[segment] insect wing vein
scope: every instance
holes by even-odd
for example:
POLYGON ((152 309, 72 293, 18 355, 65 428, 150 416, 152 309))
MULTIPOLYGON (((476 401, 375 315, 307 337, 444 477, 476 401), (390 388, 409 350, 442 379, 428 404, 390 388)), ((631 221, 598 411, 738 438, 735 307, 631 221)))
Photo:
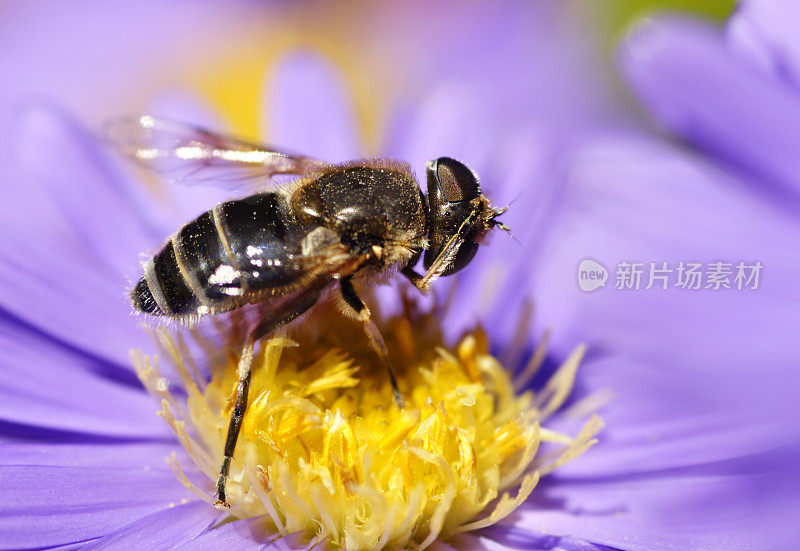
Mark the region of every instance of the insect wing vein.
POLYGON ((212 185, 229 188, 265 183, 270 178, 280 175, 299 176, 326 164, 317 160, 269 146, 255 144, 180 122, 145 115, 137 118, 121 119, 107 123, 104 132, 109 141, 127 156, 146 168, 167 175, 169 179, 188 185, 212 185))

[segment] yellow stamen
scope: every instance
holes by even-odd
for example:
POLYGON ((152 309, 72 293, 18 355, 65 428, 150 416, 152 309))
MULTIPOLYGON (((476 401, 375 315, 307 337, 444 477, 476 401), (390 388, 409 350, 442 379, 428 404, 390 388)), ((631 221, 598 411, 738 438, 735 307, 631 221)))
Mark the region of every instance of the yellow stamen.
MULTIPOLYGON (((360 324, 342 319, 332 307, 319 306, 313 321, 292 340, 280 337, 265 339, 255 357, 249 402, 233 461, 227 489, 231 515, 240 518, 261 516, 277 535, 304 532, 310 541, 329 540, 333 545, 350 549, 425 548, 439 538, 482 528, 502 520, 527 499, 541 477, 580 455, 594 443, 602 422, 594 415, 573 438, 539 426, 562 406, 571 389, 584 348, 579 347, 539 392, 516 393, 511 376, 489 352, 487 336, 479 329, 464 336, 453 350, 445 346, 435 313, 423 313, 406 298, 404 314, 379 323, 398 373, 398 382, 406 402, 404 410, 397 407, 386 371, 363 340, 360 324)), ((235 386, 242 331, 241 320, 218 334, 222 347, 212 348, 213 337, 192 333, 211 362, 211 379, 206 385, 181 336, 158 332, 159 340, 185 389, 186 399, 178 399, 159 372, 158 361, 139 352, 132 354, 140 378, 149 391, 163 400, 161 412, 208 483, 190 480, 173 456, 168 460, 180 482, 209 503, 221 460, 235 386)), ((537 350, 535 363, 541 363, 542 350, 537 350)))

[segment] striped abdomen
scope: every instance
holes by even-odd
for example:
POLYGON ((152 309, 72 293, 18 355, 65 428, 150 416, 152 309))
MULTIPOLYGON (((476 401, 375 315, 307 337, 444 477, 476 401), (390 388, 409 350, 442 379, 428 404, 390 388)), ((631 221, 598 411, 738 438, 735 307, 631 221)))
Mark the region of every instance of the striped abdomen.
POLYGON ((228 311, 242 305, 248 299, 248 292, 280 287, 292 282, 299 270, 294 258, 300 253, 302 236, 296 229, 289 213, 285 196, 271 191, 220 204, 183 227, 145 266, 145 273, 130 293, 135 309, 152 315, 181 316, 228 311))

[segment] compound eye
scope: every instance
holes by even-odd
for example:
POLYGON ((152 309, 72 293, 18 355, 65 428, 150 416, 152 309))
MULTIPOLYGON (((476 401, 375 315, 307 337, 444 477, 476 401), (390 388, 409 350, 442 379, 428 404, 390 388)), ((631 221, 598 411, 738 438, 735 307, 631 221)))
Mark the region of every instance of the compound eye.
POLYGON ((436 160, 436 177, 438 186, 441 192, 442 197, 448 202, 459 202, 472 200, 480 195, 480 190, 478 181, 473 172, 465 165, 451 158, 443 157, 436 160))

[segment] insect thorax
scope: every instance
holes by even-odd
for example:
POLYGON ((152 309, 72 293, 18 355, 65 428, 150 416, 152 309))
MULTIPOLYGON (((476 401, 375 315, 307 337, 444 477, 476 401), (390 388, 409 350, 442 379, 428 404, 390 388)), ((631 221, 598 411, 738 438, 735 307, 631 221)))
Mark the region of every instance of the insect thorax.
POLYGON ((332 167, 324 172, 302 183, 292 197, 292 211, 306 224, 317 224, 329 228, 356 254, 368 251, 375 245, 389 249, 396 247, 410 249, 419 249, 424 242, 427 228, 427 219, 424 201, 420 188, 410 171, 405 165, 388 165, 382 162, 371 162, 332 167))

